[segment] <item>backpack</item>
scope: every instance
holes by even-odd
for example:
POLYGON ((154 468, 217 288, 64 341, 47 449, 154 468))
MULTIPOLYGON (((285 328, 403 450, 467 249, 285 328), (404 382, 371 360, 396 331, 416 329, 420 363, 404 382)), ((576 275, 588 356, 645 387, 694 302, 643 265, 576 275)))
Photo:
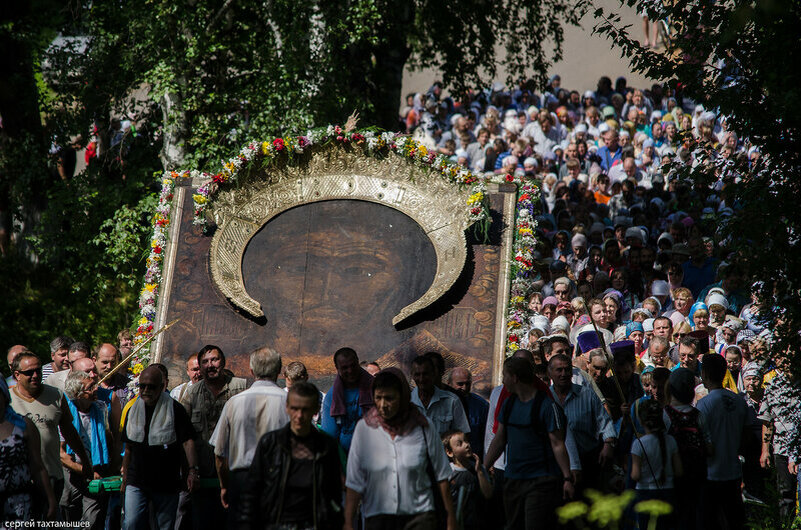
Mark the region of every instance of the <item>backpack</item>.
POLYGON ((676 440, 679 452, 685 472, 685 476, 695 475, 705 478, 707 469, 706 458, 706 444, 699 423, 700 412, 694 408, 690 411, 685 413, 677 410, 670 405, 664 409, 672 423, 668 432, 676 440))
MULTIPOLYGON (((514 394, 510 395, 505 404, 503 414, 502 423, 507 426, 517 427, 522 429, 527 428, 532 429, 543 446, 543 454, 546 455, 545 460, 546 471, 550 473, 553 470, 554 466, 558 469, 552 450, 550 451, 550 439, 544 425, 540 420, 540 411, 547 394, 543 391, 537 391, 533 399, 531 410, 530 424, 517 424, 509 422, 513 406, 518 397, 514 394), (551 457, 546 456, 550 453, 551 457)), ((558 413, 560 417, 558 422, 562 425, 567 426, 567 420, 561 407, 557 407, 558 413)))
POLYGON ((513 406, 518 397, 512 393, 507 399, 503 413, 502 424, 520 428, 532 428, 539 437, 543 438, 547 437, 547 433, 544 428, 539 418, 541 407, 545 399, 545 393, 542 391, 537 391, 533 399, 533 404, 531 410, 530 425, 513 424, 509 422, 513 406))

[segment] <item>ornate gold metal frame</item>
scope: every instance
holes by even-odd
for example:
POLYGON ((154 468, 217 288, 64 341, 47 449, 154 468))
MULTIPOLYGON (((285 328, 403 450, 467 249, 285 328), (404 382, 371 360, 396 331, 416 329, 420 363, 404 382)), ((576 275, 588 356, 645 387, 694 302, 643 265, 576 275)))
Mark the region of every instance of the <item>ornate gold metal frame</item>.
POLYGON ((392 153, 381 160, 364 154, 360 150, 337 146, 331 146, 311 155, 309 159, 295 166, 267 167, 254 178, 237 188, 220 191, 210 210, 217 227, 210 248, 211 277, 214 283, 233 304, 255 317, 264 317, 260 304, 246 293, 243 279, 242 264, 245 250, 251 238, 271 219, 284 211, 300 205, 329 200, 344 199, 368 201, 388 206, 407 215, 419 224, 434 246, 437 262, 434 280, 423 296, 402 309, 391 321, 395 325, 436 301, 453 285, 463 270, 467 253, 465 231, 471 225, 466 201, 470 194, 469 190, 447 180, 435 170, 419 167, 392 153))

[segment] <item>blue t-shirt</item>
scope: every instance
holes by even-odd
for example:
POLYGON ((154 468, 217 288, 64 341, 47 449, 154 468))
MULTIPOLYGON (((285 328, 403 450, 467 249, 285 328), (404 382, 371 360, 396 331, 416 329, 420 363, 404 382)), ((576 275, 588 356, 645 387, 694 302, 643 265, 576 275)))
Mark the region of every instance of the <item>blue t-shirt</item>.
POLYGON ((334 438, 338 440, 347 453, 350 447, 355 428, 358 421, 362 417, 362 412, 359 406, 359 388, 349 389, 344 390, 344 395, 346 407, 346 415, 334 418, 330 415, 333 392, 329 392, 325 397, 323 402, 321 414, 322 418, 322 430, 334 438))
POLYGON ((682 264, 684 275, 682 285, 690 290, 694 298, 698 299, 699 295, 704 288, 714 282, 717 268, 717 260, 708 256, 700 267, 695 266, 690 259, 682 264))
POLYGON ((546 433, 554 432, 565 426, 564 414, 552 398, 545 396, 539 411, 539 420, 541 427, 535 430, 531 425, 532 406, 536 400, 532 398, 527 403, 511 398, 506 400, 499 415, 499 421, 503 421, 507 416, 506 408, 511 404, 512 408, 505 425, 507 436, 506 454, 507 460, 504 476, 511 479, 526 480, 546 476, 561 476, 561 471, 553 454, 549 438, 546 433))

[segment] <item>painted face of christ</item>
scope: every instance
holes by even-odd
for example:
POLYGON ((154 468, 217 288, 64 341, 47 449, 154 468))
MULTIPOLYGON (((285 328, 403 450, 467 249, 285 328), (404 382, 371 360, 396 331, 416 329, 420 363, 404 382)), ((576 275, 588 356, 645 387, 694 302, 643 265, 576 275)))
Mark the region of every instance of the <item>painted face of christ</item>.
POLYGON ((246 290, 262 304, 268 327, 275 329, 277 342, 286 344, 288 356, 293 350, 300 355, 328 355, 344 344, 355 348, 365 359, 370 359, 375 340, 392 331, 392 319, 401 309, 421 296, 432 282, 435 263, 433 246, 417 224, 405 215, 388 207, 360 201, 337 200, 310 204, 283 213, 269 222, 250 242, 243 261, 246 290))

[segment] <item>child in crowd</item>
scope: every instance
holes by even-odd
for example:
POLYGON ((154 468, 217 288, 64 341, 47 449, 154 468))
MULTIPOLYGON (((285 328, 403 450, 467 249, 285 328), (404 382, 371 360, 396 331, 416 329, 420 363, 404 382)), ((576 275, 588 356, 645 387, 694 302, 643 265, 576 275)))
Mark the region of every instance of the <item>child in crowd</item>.
POLYGON ((466 530, 487 528, 489 522, 485 518, 487 513, 485 499, 492 497, 493 487, 491 481, 477 454, 473 452, 467 437, 462 431, 447 431, 441 438, 453 472, 450 479, 450 489, 460 527, 466 530))
MULTIPOLYGON (((665 433, 662 408, 655 398, 642 402, 639 411, 639 418, 647 434, 634 440, 631 447, 632 464, 631 469, 631 477, 636 483, 636 502, 648 500, 660 500, 673 505, 674 489, 674 478, 682 475, 682 464, 675 439, 665 433)), ((673 528, 673 517, 669 515, 660 517, 656 528, 673 528)), ((639 528, 649 528, 649 513, 639 514, 639 528)))

